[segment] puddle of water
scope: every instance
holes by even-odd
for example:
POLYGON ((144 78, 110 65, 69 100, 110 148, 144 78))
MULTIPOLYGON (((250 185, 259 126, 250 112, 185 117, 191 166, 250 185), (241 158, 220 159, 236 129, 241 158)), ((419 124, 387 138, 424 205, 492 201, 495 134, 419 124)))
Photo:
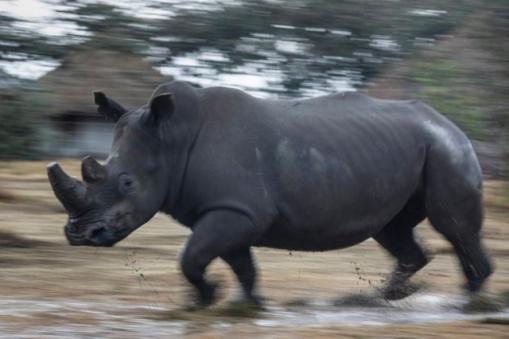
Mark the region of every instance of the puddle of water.
MULTIPOLYGON (((193 326, 193 321, 169 321, 148 319, 142 315, 149 311, 165 312, 166 308, 125 304, 118 302, 80 302, 64 300, 48 301, 20 299, 0 299, 0 338, 19 338, 94 337, 122 338, 126 335, 137 337, 165 337, 186 334, 193 326), (11 319, 16 317, 17 321, 7 321, 2 319, 11 319), (45 321, 46 317, 51 320, 45 321)), ((401 301, 388 302, 381 306, 372 307, 360 306, 335 306, 322 302, 304 306, 289 307, 269 306, 260 319, 246 319, 241 321, 260 327, 315 327, 335 325, 351 326, 420 323, 420 324, 469 320, 478 320, 490 317, 509 319, 509 308, 497 313, 465 314, 460 310, 467 302, 466 298, 442 295, 416 294, 401 301)), ((219 321, 212 319, 207 324, 208 328, 218 330, 232 326, 227 319, 219 321)))
POLYGON ((467 320, 478 320, 492 316, 509 319, 509 307, 500 312, 490 313, 468 314, 461 311, 464 305, 468 302, 468 298, 441 295, 421 294, 416 294, 399 301, 386 302, 383 306, 369 307, 343 306, 337 307, 318 305, 296 309, 271 308, 271 318, 255 320, 255 324, 259 326, 316 326, 339 325, 349 326, 370 325, 406 324, 413 323, 428 323, 447 322, 467 320))
POLYGON ((133 305, 118 303, 80 302, 63 300, 51 301, 20 299, 0 300, 0 338, 25 338, 86 337, 95 338, 99 337, 122 338, 127 334, 137 337, 164 337, 183 334, 187 326, 183 321, 162 322, 146 319, 141 316, 147 309, 163 311, 161 308, 133 305), (14 322, 6 322, 2 320, 2 316, 22 318, 22 320, 14 322), (30 319, 42 315, 50 319, 47 324, 42 320, 31 321, 30 319), (64 321, 57 321, 53 325, 51 319, 55 317, 63 317, 64 321), (84 324, 78 322, 85 316, 87 320, 84 324))

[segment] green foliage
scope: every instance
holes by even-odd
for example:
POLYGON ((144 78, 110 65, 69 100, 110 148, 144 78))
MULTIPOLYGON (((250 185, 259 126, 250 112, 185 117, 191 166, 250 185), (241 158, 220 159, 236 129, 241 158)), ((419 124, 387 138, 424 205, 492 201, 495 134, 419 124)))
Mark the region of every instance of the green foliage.
POLYGON ((448 117, 462 128, 469 137, 479 140, 485 140, 489 120, 483 108, 483 104, 486 100, 480 92, 473 89, 472 86, 477 87, 478 77, 470 71, 464 69, 452 59, 443 58, 438 60, 434 59, 430 61, 424 60, 415 63, 414 67, 408 76, 410 80, 417 84, 419 88, 416 94, 422 100, 433 107, 440 112, 448 117))
POLYGON ((18 89, 6 91, 2 91, 0 95, 0 160, 35 158, 40 154, 37 148, 42 140, 39 127, 40 123, 39 117, 42 115, 38 111, 41 107, 41 101, 36 92, 34 92, 18 89))
MULTIPOLYGON (((302 89, 330 91, 332 82, 344 79, 345 70, 353 85, 360 87, 365 80, 377 74, 393 61, 408 57, 417 49, 416 38, 434 39, 439 35, 447 34, 476 7, 463 0, 452 3, 441 1, 429 0, 424 4, 418 1, 377 1, 373 0, 315 1, 305 0, 283 3, 268 1, 243 0, 242 5, 225 6, 222 11, 211 13, 204 11, 188 11, 168 20, 163 20, 156 25, 155 33, 170 40, 153 40, 153 45, 170 49, 173 54, 160 63, 169 64, 175 56, 199 57, 195 53, 209 50, 218 51, 228 58, 223 62, 200 60, 202 64, 215 70, 217 74, 235 72, 235 68, 246 64, 255 65, 261 69, 281 71, 284 96, 302 96, 302 89), (442 15, 418 15, 411 12, 431 7, 442 15), (293 44, 300 47, 292 51, 278 48, 280 42, 293 44)), ((200 69, 189 69, 191 75, 200 76, 200 69)))

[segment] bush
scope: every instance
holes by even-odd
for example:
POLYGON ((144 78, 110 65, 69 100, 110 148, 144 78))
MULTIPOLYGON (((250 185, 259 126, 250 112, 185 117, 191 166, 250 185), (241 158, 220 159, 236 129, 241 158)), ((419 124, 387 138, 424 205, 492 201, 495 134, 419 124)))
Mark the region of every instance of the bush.
POLYGON ((39 155, 38 147, 41 141, 41 118, 40 111, 42 106, 41 102, 38 98, 38 93, 33 91, 33 89, 17 88, 0 92, 0 160, 23 159, 37 158, 39 155))

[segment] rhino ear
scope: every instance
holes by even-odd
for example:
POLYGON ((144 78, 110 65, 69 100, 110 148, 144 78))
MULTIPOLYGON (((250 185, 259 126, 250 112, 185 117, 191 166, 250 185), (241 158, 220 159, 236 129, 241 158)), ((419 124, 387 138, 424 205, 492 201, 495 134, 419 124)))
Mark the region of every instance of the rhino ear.
POLYGON ((98 107, 98 113, 111 119, 116 122, 123 114, 127 112, 127 110, 114 100, 107 97, 104 93, 99 91, 93 92, 94 96, 94 100, 98 107))
POLYGON ((151 124, 155 125, 162 121, 169 119, 173 115, 174 111, 174 99, 172 93, 166 92, 155 96, 150 100, 149 105, 149 111, 147 112, 145 121, 147 124, 151 124))

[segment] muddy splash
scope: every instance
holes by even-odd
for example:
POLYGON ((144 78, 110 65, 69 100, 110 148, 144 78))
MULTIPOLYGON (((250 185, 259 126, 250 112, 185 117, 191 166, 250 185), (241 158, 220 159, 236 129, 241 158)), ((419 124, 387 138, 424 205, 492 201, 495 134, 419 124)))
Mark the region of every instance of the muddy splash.
POLYGON ((343 306, 330 306, 325 303, 312 305, 306 308, 291 308, 287 309, 275 308, 271 310, 272 316, 268 319, 255 320, 255 323, 260 326, 324 326, 337 325, 348 326, 371 325, 408 324, 422 324, 446 322, 479 320, 489 317, 499 317, 509 320, 509 308, 504 308, 497 312, 477 313, 464 313, 464 308, 470 301, 465 297, 434 294, 416 294, 400 301, 380 301, 376 306, 357 306, 353 305, 343 306))

